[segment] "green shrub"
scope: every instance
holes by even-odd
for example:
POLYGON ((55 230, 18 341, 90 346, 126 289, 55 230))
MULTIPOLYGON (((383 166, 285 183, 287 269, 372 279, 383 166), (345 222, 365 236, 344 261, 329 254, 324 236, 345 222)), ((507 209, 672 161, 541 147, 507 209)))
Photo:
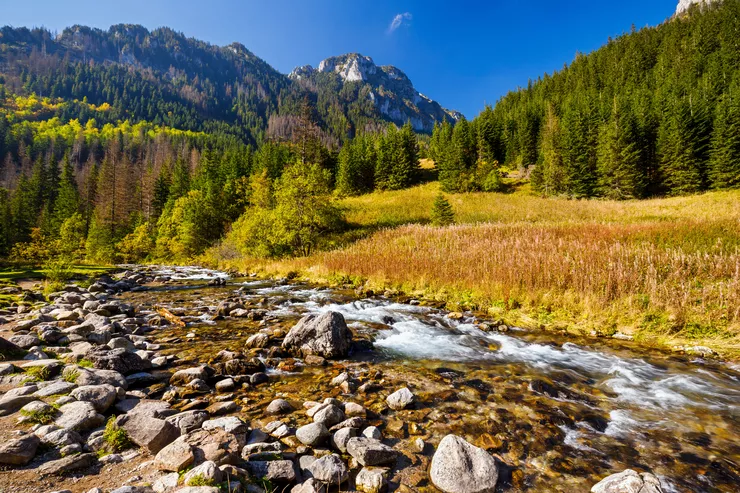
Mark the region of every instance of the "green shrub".
POLYGON ((51 378, 51 372, 48 367, 44 366, 33 366, 25 370, 25 373, 29 376, 28 381, 45 381, 51 378))
POLYGON ((112 451, 116 452, 124 450, 133 446, 133 442, 129 438, 128 434, 125 430, 118 427, 115 422, 115 417, 112 416, 107 422, 103 436, 104 440, 112 451))
POLYGON ((57 413, 57 409, 51 408, 53 409, 49 409, 37 411, 27 411, 21 410, 20 414, 25 417, 27 422, 42 424, 42 425, 47 424, 53 421, 57 413))
POLYGON ((216 482, 213 479, 204 477, 202 474, 198 474, 189 479, 186 486, 215 486, 216 482))

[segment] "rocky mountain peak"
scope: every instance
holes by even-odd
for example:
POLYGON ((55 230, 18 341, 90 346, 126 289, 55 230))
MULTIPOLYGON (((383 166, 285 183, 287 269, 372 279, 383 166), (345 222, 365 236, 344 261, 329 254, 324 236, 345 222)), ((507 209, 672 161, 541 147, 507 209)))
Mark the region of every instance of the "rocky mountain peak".
POLYGON ((718 0, 679 0, 678 5, 676 11, 676 16, 688 10, 692 5, 696 4, 700 4, 702 5, 711 3, 718 0))

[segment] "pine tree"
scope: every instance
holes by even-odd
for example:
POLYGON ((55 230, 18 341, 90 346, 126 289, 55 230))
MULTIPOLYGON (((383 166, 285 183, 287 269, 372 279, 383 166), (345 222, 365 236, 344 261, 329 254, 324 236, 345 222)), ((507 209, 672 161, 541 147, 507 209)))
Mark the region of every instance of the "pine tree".
POLYGON ((614 199, 620 199, 639 198, 643 196, 646 177, 644 171, 640 168, 642 162, 639 144, 639 138, 636 121, 628 105, 621 104, 615 97, 611 116, 609 122, 603 125, 599 135, 598 150, 599 189, 601 195, 614 199))
POLYGON ((714 130, 711 145, 711 154, 709 166, 709 174, 713 188, 740 188, 740 86, 734 92, 723 96, 717 104, 714 130))
POLYGON ((54 207, 54 220, 52 229, 52 233, 56 234, 64 221, 78 212, 79 206, 79 195, 72 165, 69 158, 69 154, 65 154, 62 165, 62 172, 60 180, 59 189, 54 207))
POLYGON ((541 147, 542 159, 533 172, 532 177, 532 185, 535 190, 547 195, 556 195, 566 192, 566 173, 563 161, 561 146, 561 132, 559 119, 555 112, 554 108, 550 105, 547 111, 547 116, 544 124, 541 147))
POLYGON ((449 202, 441 192, 436 196, 430 215, 432 225, 437 226, 447 226, 454 223, 454 210, 449 202))
POLYGON ((690 103, 684 97, 674 101, 661 126, 659 136, 659 146, 661 170, 664 180, 669 192, 673 195, 692 193, 699 191, 702 186, 702 177, 701 164, 699 159, 700 151, 700 142, 693 117, 690 103))

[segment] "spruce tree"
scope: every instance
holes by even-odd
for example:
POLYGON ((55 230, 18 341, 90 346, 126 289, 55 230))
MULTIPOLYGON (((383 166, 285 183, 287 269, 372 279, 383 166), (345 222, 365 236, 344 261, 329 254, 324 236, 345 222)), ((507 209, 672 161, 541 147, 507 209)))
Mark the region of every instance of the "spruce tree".
POLYGON ((709 174, 713 188, 740 188, 740 89, 734 92, 723 96, 717 104, 714 130, 711 145, 711 154, 709 168, 709 174))
POLYGON ((611 116, 609 122, 603 125, 599 134, 598 151, 599 189, 601 195, 613 199, 642 198, 645 187, 645 175, 641 167, 641 157, 637 124, 629 106, 618 102, 615 97, 611 116))
POLYGON ((441 192, 436 197, 430 215, 432 225, 437 226, 447 226, 454 223, 454 210, 449 202, 441 192))

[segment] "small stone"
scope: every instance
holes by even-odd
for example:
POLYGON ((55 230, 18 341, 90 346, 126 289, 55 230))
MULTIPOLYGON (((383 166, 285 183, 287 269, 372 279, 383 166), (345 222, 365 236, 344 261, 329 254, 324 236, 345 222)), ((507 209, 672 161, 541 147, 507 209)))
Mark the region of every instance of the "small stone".
POLYGON ((266 414, 271 415, 278 415, 287 414, 293 412, 294 408, 292 404, 288 401, 284 399, 274 399, 268 406, 266 410, 266 414))
POLYGON ((349 439, 357 436, 357 428, 342 428, 334 433, 331 439, 332 445, 339 451, 343 453, 347 452, 347 443, 349 439))
POLYGON ((183 483, 186 485, 191 485, 191 482, 197 479, 214 484, 222 482, 223 474, 214 462, 210 461, 206 461, 187 472, 183 478, 183 483))
POLYGON ((308 468, 315 479, 330 485, 339 485, 348 479, 349 475, 349 470, 347 466, 337 454, 331 454, 318 459, 308 468))
POLYGON ((662 491, 659 480, 653 475, 649 473, 642 473, 640 474, 633 470, 628 469, 619 473, 608 476, 592 487, 591 493, 662 493, 662 491))
POLYGON ((377 427, 373 426, 369 426, 362 431, 362 436, 368 438, 376 440, 381 440, 382 438, 382 434, 381 432, 377 427))
POLYGON ((395 461, 398 453, 393 449, 376 440, 362 437, 355 437, 349 439, 347 443, 347 452, 363 466, 373 466, 389 464, 395 461))
POLYGON ((311 447, 315 447, 325 441, 329 436, 329 431, 323 423, 313 423, 300 427, 296 431, 296 437, 304 444, 311 447))
POLYGON ((437 488, 446 493, 494 493, 498 478, 498 472, 496 463, 493 457, 484 450, 474 446, 458 436, 452 435, 447 435, 441 441, 432 459, 430 473, 431 481, 437 488))
POLYGON ((387 490, 388 484, 388 469, 371 467, 365 467, 360 470, 355 479, 356 489, 361 492, 366 493, 382 493, 387 490))
POLYGON ((386 402, 391 409, 396 410, 402 410, 407 408, 415 401, 415 397, 407 387, 404 387, 393 393, 387 397, 386 402))

